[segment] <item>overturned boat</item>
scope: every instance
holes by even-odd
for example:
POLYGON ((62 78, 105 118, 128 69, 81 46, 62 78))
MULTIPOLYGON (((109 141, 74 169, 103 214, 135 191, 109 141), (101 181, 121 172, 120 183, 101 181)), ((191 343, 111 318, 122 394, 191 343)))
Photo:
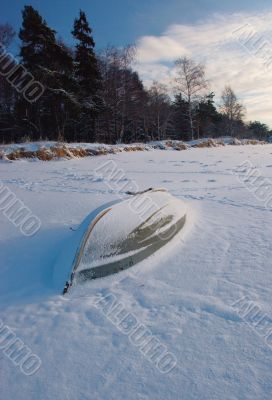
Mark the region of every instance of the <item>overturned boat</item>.
POLYGON ((128 199, 118 201, 100 208, 88 216, 77 233, 75 231, 75 237, 66 248, 65 252, 58 261, 55 268, 55 277, 59 282, 62 278, 62 286, 66 280, 64 295, 73 284, 104 277, 127 269, 148 257, 165 245, 182 229, 186 221, 187 208, 184 202, 174 197, 163 189, 149 189, 144 192, 135 194, 131 193, 128 199), (66 255, 68 246, 70 254, 66 255))

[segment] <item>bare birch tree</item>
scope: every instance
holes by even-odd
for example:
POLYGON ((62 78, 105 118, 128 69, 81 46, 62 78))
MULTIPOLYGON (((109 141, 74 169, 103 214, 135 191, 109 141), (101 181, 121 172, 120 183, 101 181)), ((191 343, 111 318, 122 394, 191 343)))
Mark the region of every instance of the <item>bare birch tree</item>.
POLYGON ((127 114, 128 93, 128 89, 130 84, 131 75, 126 72, 131 68, 131 65, 135 58, 136 52, 136 47, 133 45, 126 45, 119 53, 119 67, 122 72, 119 93, 121 105, 121 128, 119 140, 120 144, 123 140, 125 131, 125 122, 127 114))
POLYGON ((171 109, 170 105, 171 101, 167 91, 167 87, 165 85, 161 84, 156 81, 154 81, 151 87, 148 92, 149 98, 149 118, 151 126, 151 129, 155 129, 156 133, 156 139, 160 140, 165 138, 166 131, 169 118, 171 113, 171 109))
POLYGON ((175 91, 183 96, 181 97, 186 101, 188 110, 187 110, 192 140, 194 139, 195 130, 194 123, 194 118, 195 110, 198 104, 202 94, 203 90, 208 87, 208 83, 205 77, 205 68, 203 64, 197 63, 193 60, 186 57, 176 59, 175 66, 176 71, 175 84, 175 91))
POLYGON ((234 134, 236 124, 242 120, 245 114, 245 108, 239 101, 236 95, 230 86, 226 86, 222 93, 221 98, 221 102, 220 111, 225 118, 225 124, 226 134, 233 136, 234 134))
POLYGON ((104 90, 102 96, 107 107, 112 110, 114 130, 114 135, 119 143, 123 141, 126 128, 126 123, 128 111, 128 104, 130 100, 131 92, 131 87, 134 83, 133 80, 132 65, 136 52, 136 47, 132 45, 128 45, 122 48, 108 47, 100 56, 100 68, 104 83, 103 81, 104 90))

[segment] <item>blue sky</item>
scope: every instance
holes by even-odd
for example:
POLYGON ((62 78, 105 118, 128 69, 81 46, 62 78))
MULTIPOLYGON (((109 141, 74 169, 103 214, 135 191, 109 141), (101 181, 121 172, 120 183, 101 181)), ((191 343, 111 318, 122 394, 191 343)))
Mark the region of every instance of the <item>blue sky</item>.
MULTIPOLYGON (((138 48, 136 68, 147 87, 156 79, 171 88, 174 73, 173 66, 175 59, 185 55, 205 64, 207 76, 211 83, 211 88, 216 94, 217 102, 225 85, 230 84, 247 109, 247 120, 260 120, 272 126, 272 51, 272 0, 136 0, 117 0, 113 1, 93 0, 32 0, 27 3, 38 9, 47 22, 69 45, 73 42, 70 33, 75 18, 80 8, 86 11, 93 31, 98 50, 109 44, 120 46, 131 43, 136 43, 138 48), (253 38, 249 43, 246 39, 248 35, 253 38)), ((9 22, 18 31, 21 24, 21 10, 26 3, 25 0, 10 0, 1 5, 0 23, 9 22)), ((16 54, 16 44, 11 50, 16 54)), ((18 47, 19 40, 15 39, 18 47)))
POLYGON ((206 18, 213 13, 250 12, 259 11, 271 7, 271 0, 192 0, 104 0, 34 0, 26 2, 25 0, 11 0, 2 2, 0 20, 2 22, 10 22, 17 31, 21 23, 21 10, 25 4, 30 4, 39 10, 43 17, 47 20, 48 24, 57 30, 64 40, 70 41, 70 33, 73 20, 80 8, 87 12, 90 22, 94 29, 94 34, 98 47, 102 47, 109 43, 119 45, 135 42, 139 36, 150 35, 158 35, 170 25, 175 24, 193 23, 206 18))

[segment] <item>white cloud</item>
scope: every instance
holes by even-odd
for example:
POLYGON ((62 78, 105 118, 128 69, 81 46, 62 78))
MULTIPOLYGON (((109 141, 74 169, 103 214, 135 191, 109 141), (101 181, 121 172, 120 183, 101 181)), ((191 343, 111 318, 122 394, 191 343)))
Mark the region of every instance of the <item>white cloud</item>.
POLYGON ((139 39, 138 46, 139 52, 138 56, 140 61, 144 63, 154 62, 158 61, 158 56, 160 61, 168 61, 169 59, 173 59, 177 58, 181 54, 186 54, 187 51, 185 47, 180 44, 176 39, 169 36, 162 36, 158 37, 150 36, 146 36, 139 39))
POLYGON ((209 20, 191 25, 172 25, 160 36, 144 36, 138 39, 138 59, 137 68, 147 86, 154 80, 158 80, 170 85, 173 74, 173 61, 179 57, 186 55, 206 64, 207 76, 211 83, 211 87, 219 97, 225 84, 230 84, 247 107, 247 119, 253 120, 258 119, 272 125, 272 114, 270 110, 272 103, 272 30, 271 22, 272 18, 272 10, 257 14, 247 14, 213 15, 209 20), (252 40, 247 40, 249 36, 252 40))

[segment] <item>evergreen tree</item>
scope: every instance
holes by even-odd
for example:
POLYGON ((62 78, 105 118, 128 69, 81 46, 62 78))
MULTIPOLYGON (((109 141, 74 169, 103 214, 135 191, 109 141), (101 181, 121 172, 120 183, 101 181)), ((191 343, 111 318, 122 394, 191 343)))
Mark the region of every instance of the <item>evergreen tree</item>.
POLYGON ((252 138, 255 138, 263 140, 269 139, 268 138, 271 133, 268 126, 266 124, 262 123, 259 121, 252 121, 254 122, 250 122, 248 127, 249 133, 252 138))
POLYGON ((80 11, 80 17, 74 21, 74 28, 72 32, 73 36, 78 42, 76 46, 75 61, 75 73, 78 80, 81 86, 82 92, 86 94, 95 95, 97 94, 97 90, 101 87, 101 77, 96 56, 94 52, 95 43, 92 35, 92 31, 87 20, 86 15, 83 11, 80 11))
POLYGON ((198 138, 202 136, 206 137, 209 136, 216 136, 219 132, 219 126, 222 120, 222 116, 217 112, 214 102, 214 98, 215 94, 212 92, 202 98, 198 105, 197 114, 197 124, 198 138))
MULTIPOLYGON (((0 76, 0 143, 9 142, 16 140, 16 133, 14 127, 15 124, 13 112, 14 108, 14 101, 16 94, 15 90, 3 76, 0 76)), ((6 48, 12 43, 15 33, 12 27, 8 24, 0 24, 0 44, 6 48)))
POLYGON ((189 140, 191 136, 190 131, 190 125, 188 117, 188 104, 184 99, 181 94, 180 94, 175 95, 175 96, 172 108, 173 108, 173 114, 172 118, 173 120, 173 124, 175 128, 175 131, 177 135, 176 139, 183 140, 189 140))
POLYGON ((40 72, 39 67, 47 67, 51 63, 52 47, 55 42, 55 31, 49 28, 38 12, 31 6, 25 6, 22 12, 23 22, 19 34, 19 38, 21 39, 22 43, 20 54, 23 64, 30 72, 35 73, 40 72))
POLYGON ((92 34, 92 30, 87 20, 86 15, 81 9, 80 11, 79 18, 74 20, 74 27, 72 34, 77 41, 75 55, 75 76, 79 85, 79 96, 82 107, 81 122, 81 130, 82 136, 86 139, 95 139, 94 135, 95 125, 95 120, 99 112, 103 107, 101 98, 99 97, 98 92, 102 85, 102 80, 98 65, 97 59, 94 51, 95 43, 92 34), (94 133, 92 137, 89 136, 90 132, 94 133))
POLYGON ((25 129, 34 128, 33 134, 37 139, 42 135, 55 139, 65 136, 65 131, 68 121, 72 119, 71 114, 75 113, 79 106, 75 94, 77 90, 76 83, 73 78, 73 58, 71 53, 63 43, 57 41, 55 36, 56 32, 48 26, 46 22, 32 6, 26 6, 22 12, 23 18, 22 27, 19 34, 22 43, 20 55, 22 60, 22 63, 44 87, 45 89, 43 96, 34 104, 29 104, 21 97, 17 104, 17 109, 18 115, 25 123, 25 129))

